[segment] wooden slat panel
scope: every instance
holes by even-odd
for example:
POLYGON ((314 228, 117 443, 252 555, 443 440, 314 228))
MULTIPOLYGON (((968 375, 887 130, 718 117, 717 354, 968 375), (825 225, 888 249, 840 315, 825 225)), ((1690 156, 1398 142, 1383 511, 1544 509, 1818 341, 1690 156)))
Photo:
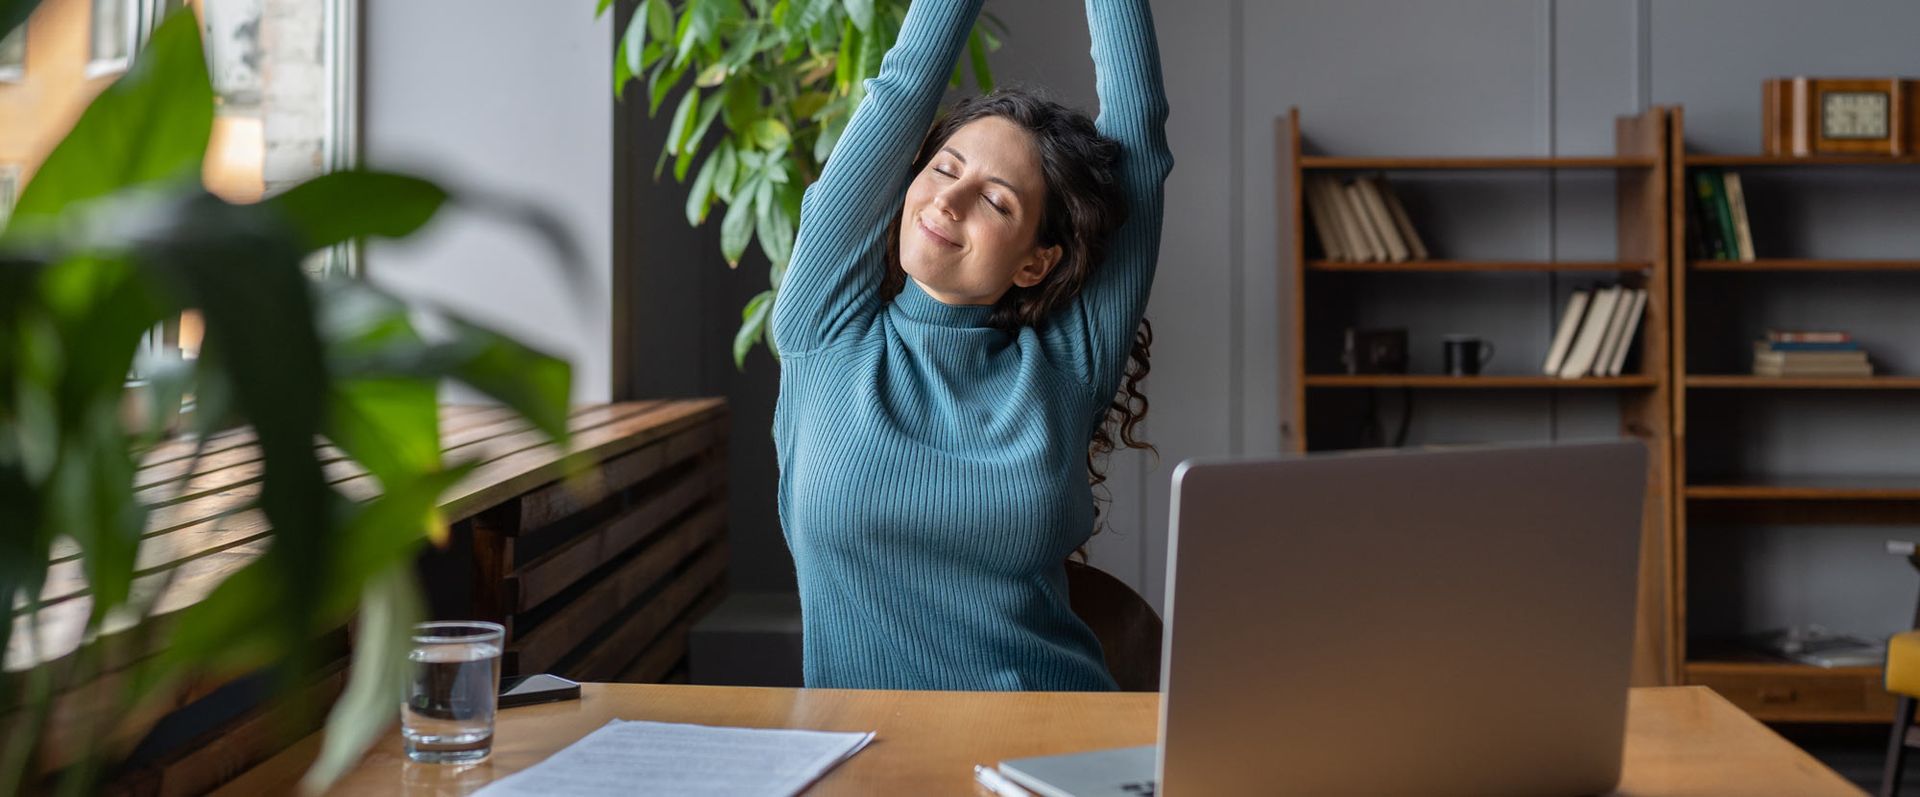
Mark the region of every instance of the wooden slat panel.
POLYGON ((725 414, 724 401, 718 398, 673 402, 633 417, 585 431, 575 436, 572 455, 563 458, 551 446, 525 451, 485 465, 450 490, 441 506, 450 520, 463 519, 482 509, 561 478, 577 467, 575 460, 601 461, 642 446, 649 442, 725 414))
POLYGON ((535 627, 523 630, 507 649, 516 661, 514 670, 521 673, 542 672, 580 645, 602 627, 660 584, 664 576, 680 566, 692 553, 722 536, 725 514, 724 506, 714 503, 698 511, 694 516, 667 532, 633 558, 535 627))
POLYGON ((685 663, 691 631, 698 620, 712 611, 726 596, 725 583, 716 585, 701 596, 693 607, 679 617, 650 644, 647 649, 613 680, 632 683, 652 683, 664 681, 668 674, 685 663))
POLYGON ((677 618, 683 614, 703 592, 723 583, 729 552, 724 541, 717 541, 702 551, 689 567, 658 593, 630 613, 623 623, 570 668, 569 672, 577 680, 598 680, 614 677, 641 651, 677 618))
POLYGON ((726 480, 725 462, 715 460, 671 482, 658 485, 636 498, 633 506, 620 515, 579 536, 565 545, 517 568, 513 578, 516 585, 511 611, 524 612, 550 599, 578 581, 588 573, 653 535, 666 523, 714 492, 726 480))
MULTIPOLYGON (((109 795, 140 796, 201 795, 231 780, 283 750, 289 733, 317 731, 325 714, 316 712, 303 725, 289 726, 290 717, 256 709, 226 725, 203 734, 175 755, 123 776, 102 793, 109 795)), ((344 690, 348 673, 344 660, 296 696, 312 705, 330 705, 344 690)))
POLYGON ((520 528, 531 531, 545 527, 565 517, 570 516, 679 462, 713 448, 726 434, 722 418, 711 422, 687 429, 607 462, 602 468, 582 474, 592 478, 566 480, 535 490, 522 497, 520 528))

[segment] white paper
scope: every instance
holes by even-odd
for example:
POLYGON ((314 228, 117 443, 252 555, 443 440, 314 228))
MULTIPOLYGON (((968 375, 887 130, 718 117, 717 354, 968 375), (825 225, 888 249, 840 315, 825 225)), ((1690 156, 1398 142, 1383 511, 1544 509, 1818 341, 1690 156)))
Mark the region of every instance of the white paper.
POLYGON ((736 728, 616 719, 536 765, 492 784, 473 797, 539 797, 620 795, 676 795, 730 797, 792 797, 872 741, 874 733, 736 728))

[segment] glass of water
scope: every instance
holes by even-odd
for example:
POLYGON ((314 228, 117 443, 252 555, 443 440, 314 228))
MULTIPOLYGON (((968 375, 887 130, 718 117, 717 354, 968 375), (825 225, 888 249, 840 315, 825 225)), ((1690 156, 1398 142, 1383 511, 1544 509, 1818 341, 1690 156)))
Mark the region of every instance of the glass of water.
POLYGON ((497 623, 474 621, 423 622, 414 627, 409 657, 411 677, 402 710, 405 751, 411 760, 429 763, 473 762, 485 758, 491 752, 504 630, 497 623))

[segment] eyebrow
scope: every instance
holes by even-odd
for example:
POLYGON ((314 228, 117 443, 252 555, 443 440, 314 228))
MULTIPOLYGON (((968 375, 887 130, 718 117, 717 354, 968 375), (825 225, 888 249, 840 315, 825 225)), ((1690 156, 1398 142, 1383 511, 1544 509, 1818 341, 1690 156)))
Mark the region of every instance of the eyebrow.
MULTIPOLYGON (((988 182, 996 183, 1003 186, 1014 192, 1016 196, 1021 196, 1021 190, 1005 179, 995 176, 989 176, 985 178, 988 182)), ((961 153, 952 147, 943 147, 943 151, 950 154, 964 164, 968 163, 967 158, 961 153)))

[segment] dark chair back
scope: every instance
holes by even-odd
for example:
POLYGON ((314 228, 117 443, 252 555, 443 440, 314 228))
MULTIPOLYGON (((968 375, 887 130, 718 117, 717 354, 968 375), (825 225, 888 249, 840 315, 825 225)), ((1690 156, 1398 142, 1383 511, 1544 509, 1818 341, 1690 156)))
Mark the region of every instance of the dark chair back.
POLYGON ((1066 568, 1070 605, 1075 614, 1090 627, 1100 641, 1106 665, 1122 691, 1151 692, 1160 689, 1162 620, 1142 597, 1126 584, 1110 574, 1081 562, 1068 560, 1066 568))

